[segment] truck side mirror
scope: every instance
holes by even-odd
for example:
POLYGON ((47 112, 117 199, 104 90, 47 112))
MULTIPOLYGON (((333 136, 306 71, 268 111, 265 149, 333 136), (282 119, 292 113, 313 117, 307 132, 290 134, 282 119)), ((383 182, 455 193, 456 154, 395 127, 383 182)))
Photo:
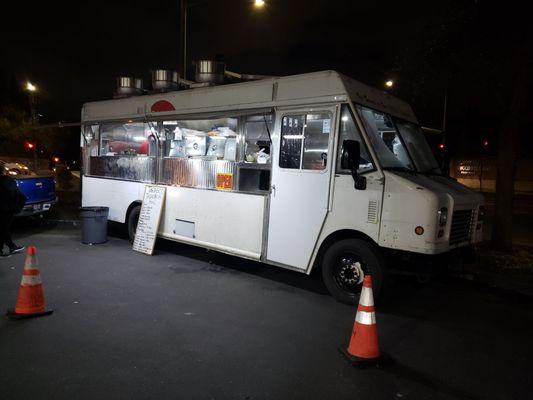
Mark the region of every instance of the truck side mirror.
POLYGON ((355 189, 360 190, 366 190, 366 177, 362 176, 357 173, 360 163, 360 145, 359 141, 353 140, 344 140, 342 148, 341 165, 341 169, 347 169, 351 170, 351 174, 354 180, 354 185, 355 189))

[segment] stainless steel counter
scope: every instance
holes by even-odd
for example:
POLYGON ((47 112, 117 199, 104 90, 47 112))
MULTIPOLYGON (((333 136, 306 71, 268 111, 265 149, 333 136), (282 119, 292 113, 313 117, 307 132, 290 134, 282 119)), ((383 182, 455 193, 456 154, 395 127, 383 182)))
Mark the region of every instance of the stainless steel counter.
POLYGON ((155 176, 156 158, 145 156, 104 156, 96 157, 92 156, 89 162, 89 175, 135 181, 146 183, 151 183, 155 182, 155 176))
MULTIPOLYGON (((161 183, 163 184, 184 186, 201 188, 216 189, 217 185, 217 174, 229 174, 236 175, 236 163, 231 161, 219 160, 186 159, 184 158, 163 158, 161 166, 161 183)), ((235 190, 235 183, 231 189, 235 190)))
POLYGON ((255 163, 249 162, 251 163, 245 162, 240 162, 236 163, 238 168, 241 169, 251 169, 266 170, 270 170, 271 168, 271 164, 263 164, 255 163))
POLYGON ((228 186, 223 189, 227 190, 263 194, 268 193, 270 186, 270 164, 263 164, 227 161, 223 160, 209 160, 189 158, 164 158, 159 160, 160 179, 156 179, 156 164, 158 160, 154 157, 116 156, 106 156, 104 157, 90 157, 90 175, 149 183, 157 182, 163 184, 208 189, 217 189, 217 176, 224 173, 223 180, 228 186))

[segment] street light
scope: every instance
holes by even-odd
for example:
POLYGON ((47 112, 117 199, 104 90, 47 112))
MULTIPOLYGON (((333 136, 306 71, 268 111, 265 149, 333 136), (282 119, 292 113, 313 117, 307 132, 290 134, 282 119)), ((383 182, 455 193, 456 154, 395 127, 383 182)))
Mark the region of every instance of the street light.
POLYGON ((388 80, 385 82, 385 86, 388 88, 392 88, 394 85, 394 81, 392 80, 388 80))
POLYGON ((255 0, 254 5, 257 8, 261 8, 265 5, 265 1, 263 0, 255 0))
POLYGON ((28 96, 31 116, 31 120, 32 124, 36 124, 38 120, 38 115, 36 111, 36 102, 35 95, 37 91, 37 86, 32 83, 28 80, 25 85, 25 89, 28 93, 28 96))
POLYGON ((37 87, 35 85, 28 81, 27 83, 26 81, 26 90, 30 92, 34 92, 37 91, 37 87))

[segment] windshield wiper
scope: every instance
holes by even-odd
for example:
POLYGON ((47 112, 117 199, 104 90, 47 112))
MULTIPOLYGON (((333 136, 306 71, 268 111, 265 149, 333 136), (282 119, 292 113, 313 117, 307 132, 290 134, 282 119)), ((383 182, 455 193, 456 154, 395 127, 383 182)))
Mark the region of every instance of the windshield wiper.
POLYGON ((440 168, 441 167, 433 167, 426 171, 420 171, 420 173, 429 175, 442 176, 447 176, 443 174, 440 168))

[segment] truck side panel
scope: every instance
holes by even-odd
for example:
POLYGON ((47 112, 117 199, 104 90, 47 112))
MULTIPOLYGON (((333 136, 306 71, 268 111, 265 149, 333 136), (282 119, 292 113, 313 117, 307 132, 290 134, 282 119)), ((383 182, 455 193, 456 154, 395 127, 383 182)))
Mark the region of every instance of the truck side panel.
POLYGON ((165 209, 161 221, 159 234, 168 238, 209 247, 226 252, 241 255, 248 258, 260 259, 263 237, 263 225, 266 196, 260 195, 180 187, 167 187, 165 209))
MULTIPOLYGON (((165 203, 158 234, 165 238, 210 248, 254 259, 260 259, 263 242, 264 216, 266 205, 266 196, 260 195, 181 187, 167 186, 165 203)), ((127 210, 133 202, 142 201, 145 184, 134 182, 88 177, 83 177, 82 206, 109 206, 109 220, 125 223, 127 210)))
POLYGON ((129 206, 136 201, 141 201, 144 193, 144 184, 137 182, 123 181, 111 179, 97 178, 83 176, 82 186, 82 207, 93 206, 105 206, 109 207, 109 220, 122 223, 126 222, 126 214, 129 206))

